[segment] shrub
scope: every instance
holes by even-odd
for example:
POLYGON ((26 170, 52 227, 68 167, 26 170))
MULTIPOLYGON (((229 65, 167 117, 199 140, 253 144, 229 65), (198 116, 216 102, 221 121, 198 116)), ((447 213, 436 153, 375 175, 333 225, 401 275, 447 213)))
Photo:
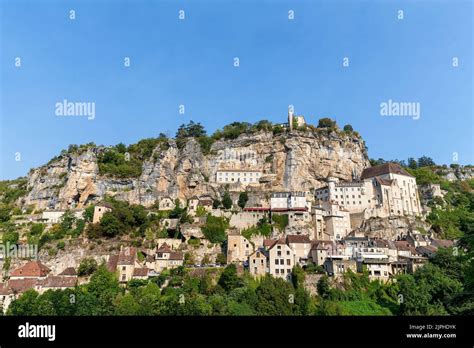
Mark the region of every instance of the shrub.
POLYGON ((81 262, 78 268, 78 275, 81 276, 87 276, 93 273, 98 269, 98 265, 96 261, 92 258, 86 258, 81 261, 81 262))

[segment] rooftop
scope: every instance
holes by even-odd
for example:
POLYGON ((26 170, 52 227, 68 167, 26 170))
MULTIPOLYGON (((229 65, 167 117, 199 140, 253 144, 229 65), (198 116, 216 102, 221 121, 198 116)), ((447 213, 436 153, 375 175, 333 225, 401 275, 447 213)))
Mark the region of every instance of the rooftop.
POLYGON ((368 168, 364 169, 362 173, 361 178, 362 179, 370 178, 387 174, 391 173, 393 174, 406 175, 404 176, 414 177, 402 168, 399 164, 391 162, 388 162, 383 164, 368 168))

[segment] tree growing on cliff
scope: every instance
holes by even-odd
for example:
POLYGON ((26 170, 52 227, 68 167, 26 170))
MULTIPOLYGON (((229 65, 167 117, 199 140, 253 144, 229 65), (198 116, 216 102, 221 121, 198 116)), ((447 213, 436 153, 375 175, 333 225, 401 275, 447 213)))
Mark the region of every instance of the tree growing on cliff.
POLYGON ((323 118, 318 121, 318 128, 335 128, 336 126, 336 122, 329 118, 323 118))
POLYGON ((232 200, 228 191, 226 191, 223 196, 223 198, 222 203, 225 209, 231 209, 233 204, 232 200))
POLYGON ((244 209, 245 206, 248 201, 249 198, 247 192, 244 191, 239 194, 238 205, 240 208, 244 209))

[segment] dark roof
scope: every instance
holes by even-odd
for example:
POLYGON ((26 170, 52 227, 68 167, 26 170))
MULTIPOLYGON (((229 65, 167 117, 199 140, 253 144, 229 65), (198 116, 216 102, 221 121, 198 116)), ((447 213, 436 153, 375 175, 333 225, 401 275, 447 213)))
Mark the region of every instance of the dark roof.
POLYGON ((432 239, 431 244, 432 245, 436 247, 442 247, 447 248, 453 246, 454 242, 451 240, 436 239, 432 239))
POLYGON ((307 235, 288 235, 287 238, 287 242, 290 243, 312 243, 307 235))
POLYGON ((184 260, 184 254, 181 252, 170 252, 169 260, 184 260))
POLYGON ((389 180, 381 178, 377 178, 379 177, 375 178, 375 179, 380 185, 391 186, 393 182, 393 180, 389 180))
POLYGON ((269 250, 273 248, 277 245, 286 245, 285 240, 282 238, 278 240, 269 248, 269 250))
POLYGON ((364 169, 363 173, 362 171, 361 179, 371 178, 374 177, 390 173, 395 174, 403 175, 413 177, 412 175, 402 168, 399 164, 391 162, 388 162, 383 164, 368 168, 364 169))
POLYGON ((405 251, 409 251, 413 254, 416 254, 416 250, 411 244, 406 241, 395 241, 395 246, 397 250, 405 251))
POLYGON ((11 288, 14 293, 21 293, 29 289, 31 289, 35 287, 38 283, 38 279, 34 278, 26 278, 24 279, 10 279, 8 282, 8 287, 11 288))
POLYGON ((121 250, 119 255, 117 265, 133 265, 135 261, 137 252, 135 247, 126 247, 121 250))
POLYGON ((14 270, 10 273, 11 278, 12 277, 45 277, 50 271, 50 269, 44 265, 39 261, 30 261, 21 267, 14 270))
POLYGON ((133 274, 133 276, 146 276, 148 275, 149 269, 147 268, 135 268, 133 274))
POLYGON ((60 273, 59 276, 76 276, 77 274, 77 273, 74 268, 75 267, 69 267, 67 268, 60 273))
POLYGON ((116 271, 118 259, 119 255, 110 255, 107 264, 107 268, 109 272, 114 272, 116 271))
POLYGON ((77 277, 59 276, 49 276, 43 280, 40 284, 42 287, 47 288, 70 288, 75 286, 77 281, 77 277))
POLYGON ((274 239, 264 239, 263 244, 264 247, 268 247, 269 248, 275 244, 278 240, 274 239))

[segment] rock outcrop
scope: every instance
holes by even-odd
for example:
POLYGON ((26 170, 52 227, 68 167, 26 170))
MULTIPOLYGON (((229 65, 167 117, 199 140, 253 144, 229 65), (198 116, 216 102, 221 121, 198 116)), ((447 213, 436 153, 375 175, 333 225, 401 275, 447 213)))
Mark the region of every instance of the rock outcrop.
MULTIPOLYGON (((216 172, 223 167, 242 168, 251 168, 262 172, 262 176, 258 185, 246 187, 263 192, 282 190, 299 190, 306 191, 322 185, 329 173, 343 180, 357 179, 364 168, 369 166, 365 145, 359 137, 339 132, 324 133, 296 131, 276 135, 264 131, 252 134, 244 134, 233 140, 221 140, 214 142, 208 154, 204 155, 198 142, 191 137, 184 147, 179 150, 173 138, 169 140, 166 149, 159 146, 155 148, 151 157, 143 162, 140 177, 121 179, 99 174, 98 156, 106 147, 89 147, 81 153, 70 153, 64 154, 48 164, 31 171, 28 176, 27 195, 19 199, 18 204, 22 206, 34 205, 39 209, 53 209, 80 208, 92 202, 97 202, 107 195, 136 204, 151 205, 158 199, 165 196, 186 200, 194 195, 209 194, 214 197, 221 196, 225 185, 216 183, 216 172)), ((241 183, 234 183, 226 187, 233 193, 245 190, 241 183)))

